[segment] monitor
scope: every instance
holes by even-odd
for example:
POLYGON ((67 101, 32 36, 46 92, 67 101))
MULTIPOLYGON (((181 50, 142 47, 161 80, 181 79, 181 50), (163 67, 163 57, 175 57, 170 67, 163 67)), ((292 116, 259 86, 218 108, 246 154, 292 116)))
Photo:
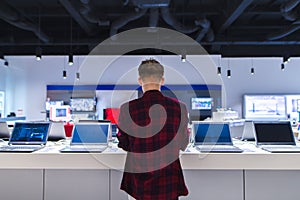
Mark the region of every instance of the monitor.
POLYGON ((71 144, 89 144, 94 143, 92 144, 101 143, 107 143, 108 141, 109 134, 110 130, 110 124, 108 123, 79 123, 75 125, 75 127, 73 131, 71 144))
POLYGON ((286 108, 286 100, 285 95, 274 95, 270 94, 262 95, 264 94, 255 95, 251 95, 245 94, 243 100, 243 116, 245 119, 258 120, 270 120, 279 119, 277 120, 287 119, 286 108))
POLYGON ((191 100, 191 106, 192 110, 211 110, 213 105, 213 99, 209 97, 192 97, 191 100))
POLYGON ((284 96, 286 96, 286 103, 287 115, 288 115, 290 119, 294 120, 299 121, 300 104, 300 94, 289 94, 284 96))
POLYGON ((48 136, 49 131, 50 123, 46 122, 16 122, 13 130, 11 136, 9 143, 27 142, 38 143, 46 143, 48 136))
POLYGON ((77 112, 92 112, 96 111, 96 98, 71 98, 70 101, 71 110, 77 112))
POLYGON ((62 106, 50 106, 50 120, 53 121, 69 121, 71 120, 71 116, 70 107, 69 105, 64 105, 62 106))
POLYGON ((229 124, 227 123, 206 123, 194 122, 193 125, 193 132, 195 139, 195 143, 198 144, 231 144, 232 142, 230 134, 229 124))
POLYGON ((256 136, 256 141, 258 145, 265 144, 295 144, 294 136, 293 133, 290 122, 288 121, 277 121, 273 122, 255 122, 254 124, 256 136))

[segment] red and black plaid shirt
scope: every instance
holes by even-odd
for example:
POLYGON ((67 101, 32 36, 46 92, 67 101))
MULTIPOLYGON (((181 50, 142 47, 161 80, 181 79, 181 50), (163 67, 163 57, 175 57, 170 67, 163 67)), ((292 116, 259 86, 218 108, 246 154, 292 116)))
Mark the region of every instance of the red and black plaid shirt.
POLYGON ((188 119, 186 106, 178 101, 164 96, 157 90, 152 90, 144 93, 143 97, 129 102, 122 105, 120 110, 120 114, 118 122, 119 132, 117 136, 119 140, 118 146, 128 152, 121 185, 121 189, 125 191, 138 200, 176 200, 179 196, 189 194, 185 184, 181 166, 179 159, 179 149, 184 150, 188 144, 189 140, 187 128, 188 119))

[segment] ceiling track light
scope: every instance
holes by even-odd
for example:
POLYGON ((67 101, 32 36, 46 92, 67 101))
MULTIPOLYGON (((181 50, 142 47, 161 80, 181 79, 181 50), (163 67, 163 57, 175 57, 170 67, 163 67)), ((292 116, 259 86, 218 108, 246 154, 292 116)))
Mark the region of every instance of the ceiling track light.
POLYGON ((76 74, 76 80, 80 80, 80 73, 78 71, 76 74))
POLYGON ((229 68, 227 71, 227 77, 230 78, 231 78, 231 70, 229 68))
POLYGON ((218 67, 217 70, 217 74, 220 75, 221 75, 221 67, 218 67))
POLYGON ((42 56, 42 49, 39 47, 37 47, 36 50, 36 60, 39 61, 41 60, 42 56))
POLYGON ((290 62, 290 57, 288 56, 283 56, 283 63, 286 64, 289 62, 290 62))
POLYGON ((285 64, 283 62, 281 65, 281 70, 284 71, 285 69, 285 64))
POLYGON ((186 62, 186 55, 184 53, 181 57, 181 61, 184 62, 186 62))
POLYGON ((68 63, 70 66, 73 65, 73 54, 71 52, 69 55, 68 63))
POLYGON ((255 73, 253 66, 251 69, 251 75, 254 75, 255 73))
POLYGON ((67 71, 65 70, 63 70, 63 79, 66 79, 67 77, 67 71))
POLYGON ((4 62, 4 66, 8 67, 9 65, 8 61, 6 59, 4 62))

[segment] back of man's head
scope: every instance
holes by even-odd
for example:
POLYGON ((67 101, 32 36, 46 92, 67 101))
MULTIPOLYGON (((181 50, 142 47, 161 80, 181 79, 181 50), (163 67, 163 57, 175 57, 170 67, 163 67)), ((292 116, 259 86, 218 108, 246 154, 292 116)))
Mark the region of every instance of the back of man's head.
POLYGON ((164 68, 157 60, 153 59, 149 59, 142 61, 138 69, 139 75, 142 80, 149 79, 154 79, 159 82, 160 81, 161 81, 164 75, 164 68))

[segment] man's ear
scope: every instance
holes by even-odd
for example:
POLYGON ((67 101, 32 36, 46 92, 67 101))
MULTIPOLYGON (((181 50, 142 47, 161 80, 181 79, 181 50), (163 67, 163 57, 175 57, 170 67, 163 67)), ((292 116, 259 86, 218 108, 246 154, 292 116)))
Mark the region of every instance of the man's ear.
POLYGON ((164 85, 165 79, 163 76, 161 79, 161 85, 164 85))
POLYGON ((143 84, 142 78, 140 77, 139 76, 138 81, 139 85, 142 86, 143 84))

